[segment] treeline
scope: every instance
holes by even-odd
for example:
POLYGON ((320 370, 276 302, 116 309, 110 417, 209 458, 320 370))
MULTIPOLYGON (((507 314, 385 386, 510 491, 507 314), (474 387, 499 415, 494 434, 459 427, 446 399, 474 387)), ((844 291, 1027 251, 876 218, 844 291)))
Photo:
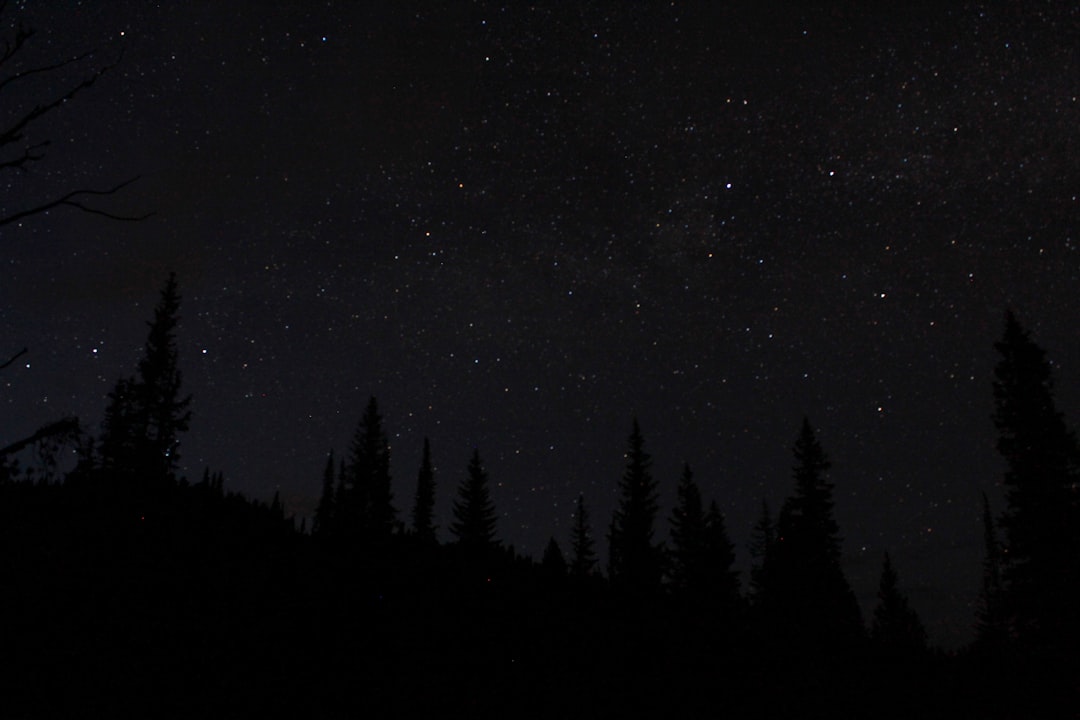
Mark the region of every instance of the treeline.
POLYGON ((328 455, 311 530, 287 517, 277 496, 269 505, 226 492, 222 475, 207 470, 197 483, 178 476, 180 439, 191 420, 175 350, 180 296, 172 275, 162 291, 136 373, 115 383, 97 437, 66 419, 0 451, 0 614, 11 717, 133 712, 154 716, 289 714, 405 716, 467 712, 478 716, 576 717, 650 713, 696 717, 797 715, 919 717, 1054 715, 1063 702, 1076 708, 1080 539, 1077 441, 1054 405, 1050 364, 1013 315, 1007 315, 993 387, 999 450, 1006 461, 1007 508, 996 519, 984 496, 985 559, 976 640, 961 652, 946 654, 928 647, 925 631, 887 554, 883 556, 877 604, 867 623, 844 574, 827 455, 805 418, 793 446, 793 490, 775 514, 766 504, 752 532, 753 567, 743 589, 723 513, 702 495, 689 465, 684 467, 671 516, 660 518, 658 488, 641 428, 632 422, 617 508, 606 528, 608 559, 603 569, 584 496, 578 496, 566 554, 553 537, 538 563, 500 542, 490 483, 479 449, 474 449, 453 503, 449 543, 438 542, 434 516, 436 481, 429 442, 424 440, 407 518, 392 493, 389 445, 377 401, 370 399, 346 453, 328 455), (29 446, 45 451, 62 439, 77 443, 79 460, 61 479, 19 468, 12 458, 29 446))

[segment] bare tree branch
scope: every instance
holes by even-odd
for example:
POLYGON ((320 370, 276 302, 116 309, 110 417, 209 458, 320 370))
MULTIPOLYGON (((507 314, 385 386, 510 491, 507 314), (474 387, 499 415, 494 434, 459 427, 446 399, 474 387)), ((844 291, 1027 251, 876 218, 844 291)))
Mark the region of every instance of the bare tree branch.
MULTIPOLYGON (((4 157, 0 157, 0 171, 11 170, 27 171, 30 165, 45 158, 50 142, 46 140, 34 142, 24 139, 28 127, 44 116, 76 97, 80 92, 94 85, 97 80, 117 66, 123 55, 122 50, 115 61, 91 70, 84 78, 50 99, 35 105, 28 110, 22 109, 13 112, 15 118, 0 128, 0 150, 4 150, 4 157)), ((140 221, 154 214, 124 215, 87 204, 87 196, 101 196, 115 194, 135 181, 137 176, 108 189, 86 188, 71 191, 54 199, 0 217, 0 226, 12 224, 30 216, 46 212, 59 207, 71 207, 83 212, 121 221, 140 221)), ((94 55, 93 50, 57 62, 35 66, 20 70, 16 68, 0 80, 0 92, 19 80, 34 76, 46 75, 80 63, 94 55)), ((15 23, 0 51, 0 68, 4 69, 21 51, 36 31, 25 26, 20 21, 15 23)), ((0 0, 0 17, 8 7, 6 0, 0 0)))
POLYGON ((103 190, 89 189, 75 190, 51 201, 5 216, 0 217, 0 227, 16 222, 26 217, 51 210, 61 206, 73 207, 87 213, 103 216, 115 220, 133 222, 144 220, 154 215, 154 212, 133 216, 116 214, 105 210, 86 205, 75 197, 82 195, 88 195, 105 196, 114 194, 138 180, 142 176, 136 176, 111 188, 103 190))
POLYGON ((28 352, 28 348, 25 347, 18 352, 5 362, 2 364, 0 364, 0 370, 4 369, 11 365, 20 357, 28 352))

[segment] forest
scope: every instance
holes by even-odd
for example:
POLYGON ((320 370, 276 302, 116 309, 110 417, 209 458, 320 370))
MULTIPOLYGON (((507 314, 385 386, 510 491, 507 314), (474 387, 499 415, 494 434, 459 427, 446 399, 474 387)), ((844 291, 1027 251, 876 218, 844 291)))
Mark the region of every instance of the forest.
POLYGON ((433 515, 435 485, 429 446, 425 443, 412 498, 392 498, 387 435, 377 401, 371 398, 346 452, 326 458, 320 502, 310 525, 287 516, 278 497, 268 504, 228 491, 221 473, 207 469, 197 481, 179 475, 180 442, 192 419, 175 348, 181 294, 174 274, 162 288, 135 373, 114 383, 97 433, 65 418, 0 451, 0 610, 6 717, 138 714, 156 717, 222 716, 421 717, 447 713, 497 717, 603 717, 626 713, 689 717, 1052 717, 1076 707, 1080 537, 1076 488, 1080 462, 1076 439, 1053 402, 1051 368, 1044 353, 1012 314, 1006 316, 993 385, 998 449, 1006 464, 1007 507, 996 517, 984 497, 985 552, 975 641, 955 653, 932 648, 887 553, 883 556, 877 603, 865 619, 843 572, 827 454, 806 418, 793 445, 791 494, 774 514, 766 504, 752 534, 753 570, 741 579, 723 514, 703 497, 687 465, 670 518, 660 517, 646 439, 632 420, 616 512, 607 524, 578 499, 569 548, 552 539, 539 562, 501 543, 481 450, 475 449, 454 500, 450 543, 437 540, 433 515), (68 472, 56 470, 57 450, 74 443, 79 461, 68 472), (598 558, 595 541, 605 532, 610 557, 598 558), (43 462, 19 464, 35 449, 43 462))

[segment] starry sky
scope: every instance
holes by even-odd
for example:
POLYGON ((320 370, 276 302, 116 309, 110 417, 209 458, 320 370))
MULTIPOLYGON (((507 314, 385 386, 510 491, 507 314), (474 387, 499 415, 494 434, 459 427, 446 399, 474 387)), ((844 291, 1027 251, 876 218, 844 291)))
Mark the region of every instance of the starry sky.
POLYGON ((0 442, 24 437, 45 422, 73 413, 95 430, 115 379, 134 372, 154 303, 170 269, 177 272, 183 298, 179 352, 194 419, 180 450, 185 471, 194 479, 207 465, 226 474, 227 487, 266 500, 277 490, 298 515, 311 512, 328 450, 345 451, 369 395, 377 396, 392 445, 396 505, 407 520, 424 435, 432 439, 444 539, 453 493, 476 446, 490 471, 502 540, 536 557, 552 534, 566 547, 576 495, 584 492, 602 555, 632 418, 639 417, 667 518, 683 462, 724 512, 744 569, 750 530, 764 498, 775 510, 791 491, 791 448, 805 414, 830 457, 847 572, 869 617, 885 549, 935 641, 952 647, 970 637, 982 552, 980 491, 1002 509, 1001 464, 994 451, 991 379, 1005 308, 1012 307, 1055 363, 1059 406, 1070 420, 1080 416, 1080 348, 1076 343, 1080 12, 1072 3, 906 3, 881 11, 855 3, 382 3, 198 0, 185 3, 12 3, 0 18, 6 32, 18 16, 38 31, 20 57, 28 68, 95 51, 56 72, 25 78, 5 88, 5 119, 109 65, 101 80, 33 125, 27 141, 51 140, 45 159, 1 176, 0 215, 81 188, 106 188, 139 175, 122 193, 92 201, 117 214, 155 214, 129 224, 63 208, 0 229, 0 355, 30 351, 0 374, 0 442))

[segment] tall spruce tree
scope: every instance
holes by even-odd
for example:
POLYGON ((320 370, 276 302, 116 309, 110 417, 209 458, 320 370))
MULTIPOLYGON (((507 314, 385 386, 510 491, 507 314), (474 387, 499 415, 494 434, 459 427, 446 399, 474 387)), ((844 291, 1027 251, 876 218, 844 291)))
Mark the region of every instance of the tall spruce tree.
POLYGON ((761 514, 752 529, 749 550, 752 561, 750 576, 750 592, 752 599, 756 604, 767 595, 769 559, 773 551, 776 537, 776 530, 767 501, 762 500, 761 507, 761 514))
POLYGON ((592 574, 596 564, 596 558, 591 528, 583 494, 579 494, 575 505, 574 523, 571 530, 571 548, 572 554, 570 572, 574 577, 584 577, 592 574))
POLYGON ((738 572, 735 568, 735 548, 729 537, 723 515, 715 501, 711 501, 704 517, 703 548, 704 560, 702 578, 703 595, 714 611, 729 612, 741 604, 741 598, 738 572))
POLYGON ((1013 632, 1021 641, 1034 645, 1064 647, 1080 641, 1076 608, 1080 605, 1080 521, 1077 487, 1077 443, 1054 402, 1052 370, 1043 349, 1037 345, 1011 312, 1007 312, 1003 337, 995 346, 1001 357, 994 371, 994 422, 998 432, 997 448, 1006 463, 1004 478, 1007 507, 1000 521, 1005 533, 1005 601, 1013 632))
POLYGON ((861 637, 864 631, 858 603, 842 570, 839 528, 833 516, 833 486, 827 474, 831 464, 817 440, 809 420, 804 418, 794 449, 796 463, 794 467, 795 493, 784 502, 777 521, 776 536, 765 571, 768 577, 767 605, 775 622, 796 641, 836 643, 846 643, 861 637))
POLYGON ((982 497, 983 512, 982 517, 983 525, 984 555, 982 571, 982 584, 976 616, 976 645, 982 651, 991 653, 1001 651, 1007 643, 1009 634, 1006 616, 1003 605, 1003 585, 1001 569, 1001 550, 988 497, 984 491, 982 497))
POLYGON ((671 580, 674 591, 680 593, 701 591, 705 576, 708 559, 706 552, 705 537, 705 514, 699 489, 694 479, 690 465, 686 462, 678 484, 676 504, 669 521, 671 530, 672 548, 671 553, 671 580))
POLYGON ((323 474, 320 499, 316 508, 312 525, 312 534, 316 536, 326 536, 333 533, 333 520, 335 512, 334 502, 335 498, 335 470, 334 453, 332 449, 328 455, 323 474))
POLYGON ((628 441, 627 464, 619 486, 620 496, 609 530, 609 575, 613 583, 632 592, 649 591, 659 587, 662 568, 662 548, 653 541, 655 519, 658 511, 658 497, 656 484, 651 473, 651 458, 644 448, 644 441, 638 422, 635 418, 628 441))
POLYGON ((110 394, 103 423, 101 445, 101 468, 114 477, 138 479, 142 485, 174 482, 179 460, 179 435, 189 427, 191 396, 181 396, 182 375, 179 369, 176 336, 180 299, 175 273, 170 273, 154 311, 136 378, 121 379, 110 394))
POLYGON ((150 323, 144 354, 138 366, 139 379, 138 392, 142 396, 139 410, 145 415, 140 419, 145 428, 148 456, 148 470, 161 478, 173 479, 179 460, 179 434, 189 429, 191 396, 181 396, 182 375, 178 365, 178 354, 176 342, 176 330, 179 320, 180 297, 175 273, 170 273, 150 323))
POLYGON ((458 496, 453 505, 453 521, 450 529, 460 546, 471 551, 479 551, 494 548, 496 544, 496 511, 490 496, 488 476, 483 466, 478 449, 474 449, 468 468, 466 477, 459 487, 458 496))
POLYGON ((434 469, 432 464, 429 439, 425 436, 423 444, 421 461, 418 473, 412 516, 412 530, 417 537, 425 541, 435 541, 435 528, 433 519, 435 500, 435 490, 434 469))
POLYGON ((382 425, 382 419, 376 398, 371 396, 356 430, 351 444, 349 461, 346 466, 344 502, 340 507, 342 531, 365 541, 382 541, 390 536, 396 515, 396 511, 392 504, 390 464, 390 447, 382 425))
POLYGON ((909 604, 908 598, 899 588, 898 577, 887 551, 884 555, 877 596, 878 601, 874 611, 871 629, 871 638, 882 646, 892 649, 921 650, 926 648, 926 635, 925 630, 918 616, 909 604))

